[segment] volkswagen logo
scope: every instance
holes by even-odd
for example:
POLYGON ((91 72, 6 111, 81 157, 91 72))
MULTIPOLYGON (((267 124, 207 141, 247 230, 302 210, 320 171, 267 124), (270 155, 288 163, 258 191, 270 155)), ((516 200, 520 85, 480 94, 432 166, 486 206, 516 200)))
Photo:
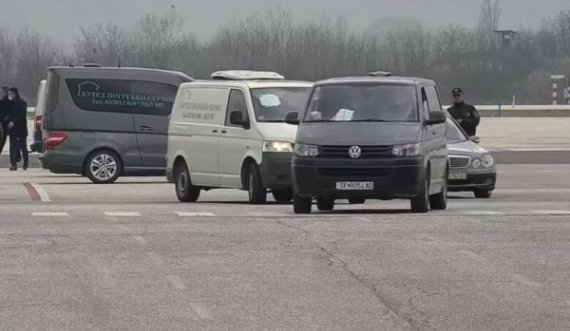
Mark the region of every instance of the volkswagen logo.
POLYGON ((358 146, 353 146, 349 149, 348 153, 351 158, 356 159, 360 158, 362 153, 362 151, 360 147, 358 146))

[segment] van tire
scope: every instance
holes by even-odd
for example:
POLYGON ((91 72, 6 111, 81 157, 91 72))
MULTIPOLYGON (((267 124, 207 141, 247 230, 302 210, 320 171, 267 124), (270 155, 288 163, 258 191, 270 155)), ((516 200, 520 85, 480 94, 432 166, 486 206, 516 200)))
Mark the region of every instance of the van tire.
POLYGON ((293 200, 294 210, 295 214, 309 214, 311 213, 312 205, 312 199, 310 198, 306 198, 295 195, 294 196, 293 200))
POLYGON ((350 198, 352 199, 348 199, 350 205, 351 204, 364 204, 366 203, 366 199, 360 198, 350 198))
POLYGON ((421 186, 420 192, 417 197, 411 199, 411 208, 412 212, 417 213, 427 213, 429 210, 429 177, 426 175, 421 186))
POLYGON ((176 193, 177 197, 180 202, 196 202, 199 198, 201 192, 200 188, 193 185, 192 184, 189 172, 187 167, 184 162, 180 162, 175 165, 174 171, 174 178, 176 193))
POLYGON ((492 190, 484 189, 475 189, 474 192, 475 197, 479 199, 488 199, 492 197, 492 190))
POLYGON ((273 189, 272 194, 274 198, 277 202, 290 202, 293 198, 293 193, 291 189, 287 189, 283 190, 274 190, 273 189))
POLYGON ((320 211, 331 211, 333 210, 335 205, 335 201, 334 199, 330 199, 318 198, 317 201, 317 206, 320 211))
POLYGON ((430 206, 432 210, 445 210, 447 207, 447 184, 448 172, 446 171, 442 186, 441 192, 437 194, 430 196, 429 201, 430 199, 430 206))
POLYGON ((114 152, 108 149, 101 149, 93 152, 89 155, 85 163, 84 169, 84 173, 94 184, 110 184, 115 182, 121 175, 123 168, 122 162, 119 156, 114 152))
POLYGON ((263 185, 258 167, 253 163, 249 164, 248 185, 248 190, 249 200, 251 204, 265 204, 267 201, 267 189, 263 185))

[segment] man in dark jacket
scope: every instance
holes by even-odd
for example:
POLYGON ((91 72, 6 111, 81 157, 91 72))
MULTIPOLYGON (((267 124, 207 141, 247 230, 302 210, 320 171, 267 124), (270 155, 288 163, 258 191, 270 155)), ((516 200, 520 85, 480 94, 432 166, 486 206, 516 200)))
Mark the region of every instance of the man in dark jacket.
POLYGON ((10 154, 11 166, 10 170, 13 171, 17 170, 17 164, 21 156, 24 162, 23 169, 27 171, 28 165, 28 161, 27 138, 28 134, 27 121, 27 105, 25 101, 21 99, 17 88, 11 88, 9 91, 9 98, 12 103, 9 111, 8 120, 8 133, 10 137, 10 154))
POLYGON ((0 97, 0 130, 2 130, 3 134, 0 138, 0 155, 1 155, 7 140, 8 134, 7 132, 8 130, 7 126, 8 124, 6 120, 8 113, 10 109, 11 103, 8 98, 8 87, 2 87, 2 94, 0 97))
POLYGON ((452 90, 453 96, 453 106, 448 109, 448 111, 453 118, 457 121, 468 135, 469 136, 475 136, 477 127, 480 122, 480 116, 478 112, 475 107, 471 105, 464 102, 464 94, 461 88, 456 88, 452 90))

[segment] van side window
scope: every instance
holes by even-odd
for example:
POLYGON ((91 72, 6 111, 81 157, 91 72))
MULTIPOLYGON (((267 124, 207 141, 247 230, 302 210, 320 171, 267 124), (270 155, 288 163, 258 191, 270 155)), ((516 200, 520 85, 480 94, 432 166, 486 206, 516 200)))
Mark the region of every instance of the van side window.
POLYGON ((162 83, 147 81, 138 81, 111 79, 67 79, 66 83, 72 98, 76 106, 81 109, 87 111, 129 113, 144 114, 168 116, 172 109, 177 90, 177 86, 162 83))
POLYGON ((243 92, 239 90, 231 90, 229 97, 228 105, 227 109, 226 118, 226 126, 237 126, 239 125, 234 125, 230 123, 230 116, 233 111, 242 111, 242 118, 246 120, 248 119, 248 114, 246 100, 243 92))
POLYGON ((426 94, 428 103, 429 105, 430 111, 442 111, 442 107, 439 98, 436 88, 433 86, 427 86, 425 89, 426 94))

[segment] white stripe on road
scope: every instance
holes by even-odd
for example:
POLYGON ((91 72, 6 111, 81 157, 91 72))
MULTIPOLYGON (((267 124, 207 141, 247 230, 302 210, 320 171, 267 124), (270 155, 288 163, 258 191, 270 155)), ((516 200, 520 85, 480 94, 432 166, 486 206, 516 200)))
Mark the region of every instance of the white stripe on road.
POLYGON ((195 311, 199 318, 207 320, 212 320, 213 318, 211 313, 209 310, 205 305, 197 303, 190 303, 191 308, 195 311))
POLYGON ((134 236, 133 239, 138 243, 141 245, 145 245, 146 243, 145 239, 141 236, 134 236))
POLYGON ((531 212, 533 213, 531 214, 540 215, 554 215, 552 216, 561 215, 570 215, 570 210, 536 210, 531 212))
POLYGON ((462 214, 473 216, 480 216, 499 215, 505 215, 505 213, 496 211, 476 210, 469 210, 465 211, 461 211, 462 214))
POLYGON ((138 212, 106 212, 103 214, 107 217, 139 217, 142 215, 138 212))
POLYGON ((34 212, 31 214, 35 217, 65 217, 69 216, 67 212, 34 212))
POLYGON ((41 202, 51 202, 51 200, 48 194, 43 188, 40 184, 34 183, 30 183, 30 184, 35 190, 38 194, 41 202))
POLYGON ((217 216, 213 213, 209 212, 176 212, 177 215, 181 217, 212 217, 217 216))
POLYGON ((175 288, 179 290, 186 289, 186 285, 183 282, 179 277, 172 275, 168 275, 170 276, 166 276, 166 277, 174 287, 175 288))

